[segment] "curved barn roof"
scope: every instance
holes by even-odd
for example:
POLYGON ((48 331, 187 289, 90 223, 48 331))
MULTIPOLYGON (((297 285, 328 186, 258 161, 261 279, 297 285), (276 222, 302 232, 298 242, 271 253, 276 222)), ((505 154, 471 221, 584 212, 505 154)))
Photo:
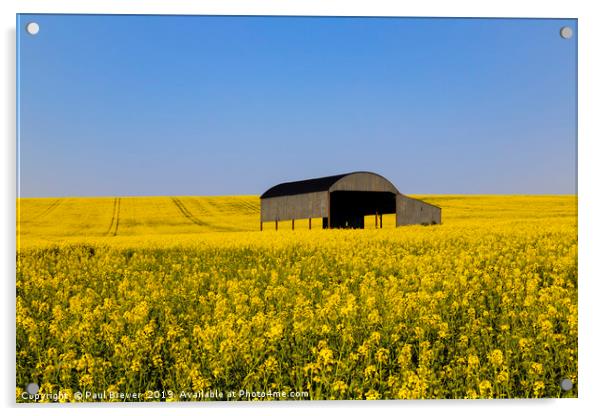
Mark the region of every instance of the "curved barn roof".
POLYGON ((275 197, 335 190, 339 190, 335 188, 341 188, 340 190, 376 190, 374 189, 366 189, 371 186, 357 186, 357 182, 355 183, 346 184, 344 180, 352 176, 357 179, 364 179, 370 182, 381 182, 384 187, 382 190, 398 193, 399 192, 392 183, 382 176, 372 172, 360 171, 343 174, 291 182, 281 183, 270 188, 260 196, 261 199, 275 197))

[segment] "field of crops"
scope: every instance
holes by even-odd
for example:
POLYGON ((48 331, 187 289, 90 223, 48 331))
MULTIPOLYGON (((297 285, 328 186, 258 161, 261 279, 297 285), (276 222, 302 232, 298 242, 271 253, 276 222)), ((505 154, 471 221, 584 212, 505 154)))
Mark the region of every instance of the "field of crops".
POLYGON ((308 229, 302 221, 296 222, 294 231, 284 222, 278 231, 266 227, 259 233, 259 199, 255 196, 232 197, 64 198, 18 200, 16 302, 16 401, 31 401, 23 390, 30 381, 40 385, 41 401, 148 400, 283 399, 355 399, 577 397, 577 217, 575 196, 424 196, 425 201, 442 207, 443 225, 393 227, 394 219, 386 216, 384 229, 346 230, 308 229), (560 389, 560 380, 567 378, 576 384, 569 392, 560 389))

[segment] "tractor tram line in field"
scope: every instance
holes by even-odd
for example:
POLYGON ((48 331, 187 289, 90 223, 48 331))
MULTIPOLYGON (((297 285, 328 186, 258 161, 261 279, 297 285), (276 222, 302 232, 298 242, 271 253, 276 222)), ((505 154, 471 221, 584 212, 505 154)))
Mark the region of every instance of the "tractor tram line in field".
POLYGON ((171 199, 183 216, 192 222, 200 226, 204 227, 208 227, 210 225, 209 224, 199 219, 191 213, 181 200, 175 197, 172 197, 171 199))
POLYGON ((259 204, 254 204, 249 201, 244 200, 239 202, 240 206, 240 207, 250 212, 257 213, 261 212, 260 211, 260 207, 259 204))
POLYGON ((47 208, 40 213, 33 217, 31 220, 38 220, 43 218, 50 214, 53 211, 65 200, 63 199, 57 199, 51 203, 47 208))
POLYGON ((191 212, 179 198, 175 197, 171 197, 172 202, 174 203, 182 215, 190 221, 198 226, 206 228, 212 231, 238 231, 236 228, 228 226, 219 225, 214 222, 207 222, 200 219, 191 212))
POLYGON ((115 197, 113 203, 113 211, 111 221, 108 229, 105 234, 106 236, 111 235, 116 236, 117 234, 118 229, 119 225, 120 207, 121 203, 121 198, 117 197, 115 197), (111 230, 113 230, 113 226, 115 223, 114 231, 111 230))
POLYGON ((116 236, 118 232, 119 225, 120 219, 120 214, 121 198, 117 198, 117 207, 116 216, 115 229, 113 235, 114 236, 116 236))

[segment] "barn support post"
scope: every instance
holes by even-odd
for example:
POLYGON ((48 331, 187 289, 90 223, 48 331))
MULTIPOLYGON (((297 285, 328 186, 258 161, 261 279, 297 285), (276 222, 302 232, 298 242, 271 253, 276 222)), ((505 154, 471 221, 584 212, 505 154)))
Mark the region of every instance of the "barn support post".
POLYGON ((327 219, 328 225, 328 229, 331 229, 331 194, 332 193, 328 192, 328 215, 327 219))
POLYGON ((378 212, 376 212, 374 217, 375 219, 375 228, 378 228, 378 212))
POLYGON ((382 214, 383 213, 379 214, 379 218, 380 226, 381 230, 383 228, 382 221, 382 214))
POLYGON ((292 222, 292 230, 294 230, 295 226, 295 221, 293 217, 292 222))
POLYGON ((264 221, 260 220, 260 231, 263 231, 263 222, 264 221))
POLYGON ((277 232, 278 228, 278 219, 276 219, 275 222, 275 229, 277 232))
POLYGON ((310 216, 309 221, 309 228, 311 231, 312 225, 312 220, 310 216))

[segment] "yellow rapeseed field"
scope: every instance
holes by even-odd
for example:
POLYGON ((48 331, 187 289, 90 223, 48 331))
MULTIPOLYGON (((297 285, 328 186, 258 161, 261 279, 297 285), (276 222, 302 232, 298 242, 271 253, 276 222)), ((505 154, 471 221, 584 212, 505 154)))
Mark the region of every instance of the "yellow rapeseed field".
POLYGON ((394 218, 386 216, 384 229, 344 230, 307 229, 307 223, 297 221, 293 232, 289 224, 280 223, 278 232, 269 224, 259 233, 259 199, 255 196, 232 197, 60 198, 18 200, 16 303, 16 401, 31 402, 24 389, 29 382, 40 385, 39 401, 86 401, 304 399, 363 399, 577 397, 577 217, 575 196, 422 196, 425 201, 442 207, 443 225, 394 227, 394 218), (569 379, 576 385, 566 393, 560 387, 561 379, 569 379))

